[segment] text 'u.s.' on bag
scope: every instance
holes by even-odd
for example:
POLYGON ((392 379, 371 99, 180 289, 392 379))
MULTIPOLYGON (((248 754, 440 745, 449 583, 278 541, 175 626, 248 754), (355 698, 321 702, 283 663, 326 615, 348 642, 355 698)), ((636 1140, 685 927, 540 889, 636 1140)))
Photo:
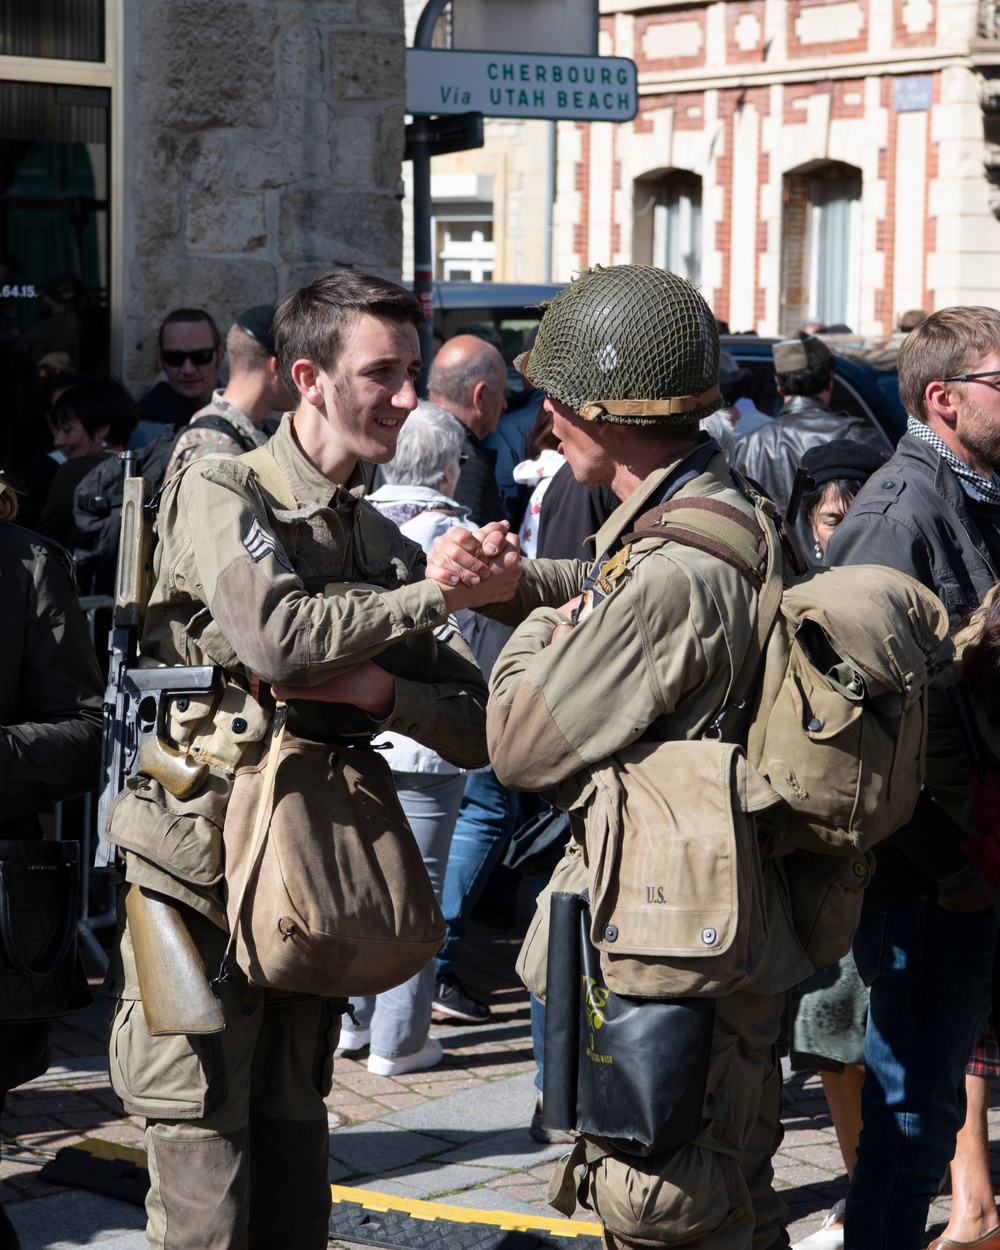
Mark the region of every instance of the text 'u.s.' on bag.
POLYGON ((634 999, 617 994, 607 985, 599 955, 590 939, 591 919, 586 895, 556 892, 551 898, 543 1105, 544 1124, 552 1128, 576 1130, 602 1139, 611 1147, 635 1155, 657 1154, 693 1140, 700 1128, 711 1054, 715 1004, 711 998, 675 998, 665 1002, 634 999))

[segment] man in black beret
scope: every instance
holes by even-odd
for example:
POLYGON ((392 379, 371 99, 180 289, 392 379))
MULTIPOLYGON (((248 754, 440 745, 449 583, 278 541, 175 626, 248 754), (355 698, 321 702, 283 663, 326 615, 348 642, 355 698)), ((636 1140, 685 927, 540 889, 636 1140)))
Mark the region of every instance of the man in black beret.
POLYGON ((194 414, 175 442, 165 473, 165 480, 187 464, 208 455, 235 456, 264 444, 269 436, 262 425, 271 411, 291 409, 293 401, 282 380, 271 329, 275 306, 267 304, 253 306, 241 314, 229 330, 226 341, 230 370, 229 382, 224 390, 215 390, 209 403, 194 414))
MULTIPOLYGON (((745 475, 757 482, 783 513, 788 509, 796 473, 804 454, 811 448, 836 439, 849 439, 892 451, 883 434, 865 419, 830 409, 835 373, 834 357, 825 343, 814 335, 801 334, 796 338, 778 343, 773 348, 776 387, 784 402, 779 414, 769 423, 748 434, 738 443, 735 454, 736 467, 745 475)), ((808 565, 817 563, 813 555, 814 541, 804 517, 799 515, 794 530, 801 551, 808 565)))

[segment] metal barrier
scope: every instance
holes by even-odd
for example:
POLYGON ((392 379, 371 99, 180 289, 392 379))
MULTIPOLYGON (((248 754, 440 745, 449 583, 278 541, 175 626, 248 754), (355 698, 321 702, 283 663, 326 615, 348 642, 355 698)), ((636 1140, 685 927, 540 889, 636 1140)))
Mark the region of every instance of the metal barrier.
MULTIPOLYGON (((115 924, 117 918, 113 900, 108 910, 92 915, 90 898, 95 835, 94 822, 94 794, 84 795, 81 836, 81 867, 78 933, 81 940, 102 970, 107 970, 108 958, 95 935, 95 931, 115 924)), ((113 598, 106 596, 86 596, 80 601, 86 615, 91 638, 95 639, 95 620, 97 612, 111 609, 114 604, 113 598)), ((58 802, 54 807, 55 838, 62 841, 64 819, 63 804, 58 802)))

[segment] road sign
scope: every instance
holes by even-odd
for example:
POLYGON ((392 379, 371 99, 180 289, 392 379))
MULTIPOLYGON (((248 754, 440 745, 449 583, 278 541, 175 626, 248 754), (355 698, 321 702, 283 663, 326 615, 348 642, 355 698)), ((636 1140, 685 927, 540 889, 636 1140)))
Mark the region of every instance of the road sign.
POLYGON ((477 111, 487 116, 563 120, 620 122, 631 120, 638 111, 636 64, 627 58, 554 55, 507 52, 480 52, 415 48, 407 50, 407 110, 413 114, 447 114, 477 111))

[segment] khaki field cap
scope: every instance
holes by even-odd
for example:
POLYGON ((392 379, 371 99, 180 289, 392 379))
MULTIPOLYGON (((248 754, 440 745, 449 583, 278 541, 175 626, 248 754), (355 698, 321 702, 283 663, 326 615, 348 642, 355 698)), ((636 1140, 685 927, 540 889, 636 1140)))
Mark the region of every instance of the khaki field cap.
POLYGON ((622 265, 588 270, 547 303, 534 347, 514 362, 531 383, 586 419, 634 425, 697 422, 725 405, 719 389, 720 336, 708 303, 690 282, 670 272, 649 266, 622 265))
POLYGON ((774 367, 777 373, 790 373, 815 367, 824 363, 832 358, 832 354, 826 344, 816 336, 806 335, 775 344, 773 348, 774 367))

